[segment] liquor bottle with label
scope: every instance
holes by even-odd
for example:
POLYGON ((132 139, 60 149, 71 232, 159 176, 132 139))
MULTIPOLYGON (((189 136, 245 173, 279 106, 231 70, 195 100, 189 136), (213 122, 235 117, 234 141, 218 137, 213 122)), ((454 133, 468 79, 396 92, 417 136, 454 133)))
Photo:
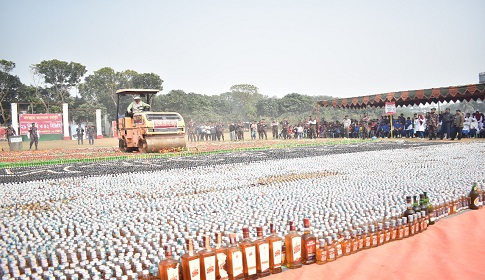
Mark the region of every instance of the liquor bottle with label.
POLYGON ((384 243, 387 243, 391 241, 391 234, 390 225, 390 221, 385 221, 384 224, 384 243))
POLYGON ((241 248, 243 255, 243 264, 244 278, 245 280, 252 279, 258 279, 256 267, 256 248, 254 242, 250 239, 249 232, 249 228, 244 226, 243 231, 243 240, 239 242, 239 247, 241 248))
POLYGON ((217 231, 216 236, 216 245, 215 249, 216 257, 216 279, 221 280, 228 280, 229 276, 227 271, 227 267, 226 260, 227 262, 226 248, 222 246, 222 233, 217 231))
POLYGON ((282 238, 277 235, 275 226, 272 224, 270 224, 270 230, 271 234, 267 237, 266 236, 266 241, 268 241, 269 245, 269 268, 271 273, 273 274, 280 273, 282 270, 282 254, 283 256, 282 249, 282 238))
POLYGON ((178 280, 179 278, 179 262, 178 262, 172 258, 172 254, 171 250, 169 246, 164 246, 165 255, 165 259, 160 262, 159 264, 158 273, 161 280, 178 280))
POLYGON ((350 234, 348 231, 344 231, 344 238, 342 242, 341 243, 344 257, 345 256, 347 256, 351 254, 352 248, 352 244, 350 234))
POLYGON ((425 194, 423 193, 424 194, 420 194, 420 206, 422 212, 423 210, 427 212, 427 207, 426 203, 425 194))
POLYGON ((342 240, 338 237, 337 233, 334 233, 333 236, 333 244, 335 248, 335 252, 336 258, 339 258, 343 256, 342 244, 342 240))
MULTIPOLYGON (((404 228, 404 231, 403 238, 405 238, 409 237, 410 233, 410 228, 408 223, 408 219, 405 217, 404 217, 400 220, 402 220, 402 224, 404 228)), ((411 216, 410 214, 409 216, 411 216)))
POLYGON ((215 280, 216 278, 216 255, 215 250, 210 247, 210 236, 205 234, 204 239, 204 249, 198 252, 199 256, 200 256, 201 276, 200 280, 215 280))
POLYGON ((269 247, 269 242, 263 238, 263 229, 262 227, 258 227, 256 228, 257 232, 257 238, 254 242, 256 249, 256 264, 257 274, 259 278, 264 277, 270 275, 270 265, 269 260, 270 256, 269 247))
POLYGON ((323 264, 327 263, 327 250, 326 246, 325 241, 324 239, 320 239, 316 251, 316 263, 320 265, 323 264))
POLYGON ((372 247, 377 247, 378 245, 378 237, 376 229, 374 224, 371 224, 370 227, 371 246, 372 247))
POLYGON ((412 197, 410 196, 406 196, 406 207, 408 209, 404 212, 403 217, 406 217, 406 219, 408 215, 411 215, 415 213, 415 211, 413 209, 412 197))
POLYGON ((421 229, 422 231, 426 230, 428 226, 428 222, 429 220, 428 215, 426 211, 422 210, 421 213, 422 218, 421 221, 421 229))
POLYGON ((415 233, 415 232, 414 215, 409 215, 407 221, 407 226, 409 230, 409 236, 413 236, 415 233))
POLYGON ((386 233, 385 231, 382 223, 378 223, 377 226, 377 242, 378 246, 383 245, 385 243, 385 239, 386 233))
POLYGON ((230 237, 230 245, 226 248, 227 264, 227 271, 229 276, 229 280, 237 280, 244 279, 243 266, 243 254, 241 248, 238 247, 236 243, 236 234, 231 232, 230 237))
POLYGON ((289 233, 285 236, 286 254, 286 258, 287 268, 294 269, 302 267, 302 261, 301 256, 302 252, 301 248, 302 242, 300 234, 296 230, 294 222, 290 221, 289 223, 290 227, 289 233))
POLYGON ((422 232, 421 231, 421 211, 413 215, 414 220, 413 222, 415 226, 415 230, 414 228, 415 234, 422 232))
POLYGON ((304 232, 301 238, 302 240, 302 264, 308 265, 312 264, 316 262, 316 244, 317 240, 315 235, 311 233, 310 225, 310 221, 308 218, 304 218, 304 232))
POLYGON ((429 197, 428 199, 426 192, 425 194, 425 198, 427 202, 428 221, 428 225, 433 225, 435 224, 436 216, 436 210, 432 203, 429 202, 429 197))
POLYGON ((359 243, 357 235, 357 230, 353 229, 355 230, 351 230, 351 244, 352 248, 351 249, 351 253, 353 254, 357 252, 358 252, 359 248, 358 249, 359 243))
POLYGON ((334 244, 332 242, 332 238, 331 236, 327 236, 326 238, 327 248, 327 262, 331 262, 335 260, 336 260, 336 252, 334 244))
POLYGON ((469 205, 469 209, 476 210, 478 210, 479 206, 479 194, 477 190, 477 182, 473 183, 472 188, 469 194, 469 200, 470 204, 469 205))
POLYGON ((200 278, 200 262, 199 255, 194 253, 193 239, 189 238, 187 239, 186 240, 186 251, 188 252, 181 256, 182 263, 182 267, 184 280, 199 280, 200 278))
POLYGON ((370 249, 372 244, 371 233, 369 231, 368 226, 364 226, 363 229, 364 242, 363 247, 365 249, 370 249))
POLYGON ((363 234, 363 230, 360 228, 358 228, 357 231, 358 250, 359 251, 361 251, 364 247, 365 239, 365 235, 363 234))
POLYGON ((421 211, 421 209, 419 205, 419 202, 416 195, 414 195, 413 198, 413 210, 415 213, 419 211, 421 211))
POLYGON ((391 220, 390 225, 390 236, 391 236, 390 240, 392 241, 397 240, 398 227, 396 225, 396 220, 391 220))

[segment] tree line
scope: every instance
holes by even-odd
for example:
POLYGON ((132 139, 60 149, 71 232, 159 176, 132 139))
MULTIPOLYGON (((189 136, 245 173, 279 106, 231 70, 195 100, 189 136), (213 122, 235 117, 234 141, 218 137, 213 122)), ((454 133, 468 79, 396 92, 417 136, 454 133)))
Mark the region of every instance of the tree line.
MULTIPOLYGON (((14 62, 1 59, 0 64, 0 123, 11 123, 10 108, 10 102, 19 103, 20 111, 25 111, 29 113, 62 113, 62 103, 68 103, 70 110, 70 119, 76 123, 85 122, 94 122, 96 109, 101 109, 103 114, 107 115, 109 120, 116 120, 116 113, 117 99, 115 94, 116 90, 126 88, 153 89, 163 90, 163 79, 156 73, 139 73, 133 70, 126 70, 119 72, 110 67, 104 67, 86 76, 87 71, 86 66, 76 62, 68 62, 55 59, 42 61, 30 66, 33 84, 27 85, 22 83, 18 77, 11 73, 16 66, 14 62)), ((286 118, 292 123, 307 119, 309 115, 316 116, 318 111, 319 118, 329 121, 341 120, 344 114, 356 119, 362 114, 362 110, 354 110, 316 107, 315 101, 334 98, 330 96, 312 96, 296 93, 289 93, 280 98, 263 95, 255 85, 245 84, 238 84, 231 87, 225 92, 212 95, 205 95, 192 92, 186 93, 183 89, 172 90, 167 93, 159 93, 151 101, 152 111, 172 111, 180 113, 187 121, 192 119, 196 122, 237 121, 250 121, 264 119, 270 120, 275 119, 280 121, 286 118)), ((372 117, 379 117, 384 109, 369 108, 365 111, 372 117)), ((124 110, 131 100, 127 97, 121 101, 120 108, 124 110)), ((409 108, 400 108, 403 113, 411 112, 409 108)))

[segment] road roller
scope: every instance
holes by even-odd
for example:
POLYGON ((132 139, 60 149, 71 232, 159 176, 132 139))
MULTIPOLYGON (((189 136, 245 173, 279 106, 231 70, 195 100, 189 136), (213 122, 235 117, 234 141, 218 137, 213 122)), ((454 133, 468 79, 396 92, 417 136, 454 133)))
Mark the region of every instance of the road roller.
POLYGON ((155 89, 123 89, 116 91, 117 99, 117 130, 120 151, 125 152, 156 153, 168 150, 181 149, 186 149, 186 144, 185 136, 186 130, 184 120, 180 114, 176 112, 155 112, 151 111, 150 100, 160 91, 155 89), (121 99, 126 99, 126 96, 131 96, 131 103, 125 110, 120 103, 121 99), (140 100, 145 99, 146 103, 140 100))

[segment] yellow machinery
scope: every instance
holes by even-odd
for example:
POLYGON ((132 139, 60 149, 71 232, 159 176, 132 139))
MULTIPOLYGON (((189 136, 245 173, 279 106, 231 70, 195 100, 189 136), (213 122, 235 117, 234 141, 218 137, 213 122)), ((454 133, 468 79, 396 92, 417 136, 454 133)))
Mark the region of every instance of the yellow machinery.
MULTIPOLYGON (((153 112, 147 107, 140 112, 135 112, 131 114, 127 111, 124 117, 119 117, 117 123, 117 130, 120 150, 124 152, 129 152, 138 151, 144 153, 156 153, 165 150, 169 150, 186 147, 185 132, 185 124, 181 115, 175 112, 153 112)), ((147 103, 149 104, 152 96, 159 92, 159 90, 140 89, 123 89, 117 91, 118 101, 117 111, 119 116, 120 108, 120 97, 128 95, 133 96, 137 95, 141 97, 146 97, 147 103)))

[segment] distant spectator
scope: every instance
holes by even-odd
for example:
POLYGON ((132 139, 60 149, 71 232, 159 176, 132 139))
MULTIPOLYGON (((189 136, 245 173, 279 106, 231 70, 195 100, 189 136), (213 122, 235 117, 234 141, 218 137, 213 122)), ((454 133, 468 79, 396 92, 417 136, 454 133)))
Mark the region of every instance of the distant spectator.
POLYGON ((29 150, 31 150, 33 144, 35 144, 35 149, 38 150, 38 146, 39 134, 38 129, 35 124, 36 123, 32 123, 30 128, 29 129, 30 145, 29 150))

